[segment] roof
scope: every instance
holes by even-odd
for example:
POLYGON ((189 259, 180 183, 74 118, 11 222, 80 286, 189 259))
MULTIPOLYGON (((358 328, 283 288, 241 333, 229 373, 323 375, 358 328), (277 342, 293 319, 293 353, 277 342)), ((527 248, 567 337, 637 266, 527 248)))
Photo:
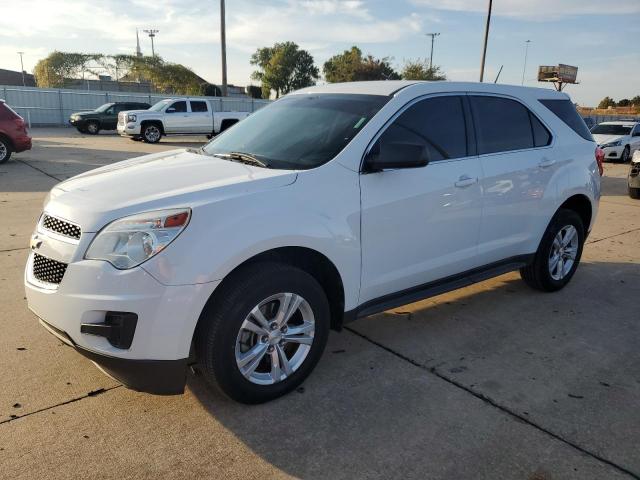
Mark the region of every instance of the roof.
MULTIPOLYGON (((8 70, 4 69, 0 69, 0 85, 23 86, 22 72, 18 71, 8 70)), ((24 74, 24 82, 28 87, 32 87, 36 86, 35 79, 33 75, 26 72, 24 74)))
POLYGON ((399 91, 411 87, 430 90, 434 92, 449 91, 474 91, 492 93, 510 94, 516 96, 533 94, 547 98, 569 99, 566 94, 547 88, 526 87, 501 84, 473 82, 427 81, 393 80, 387 81, 371 81, 340 83, 331 83, 305 88, 292 93, 294 94, 317 93, 359 94, 380 95, 391 95, 399 91))

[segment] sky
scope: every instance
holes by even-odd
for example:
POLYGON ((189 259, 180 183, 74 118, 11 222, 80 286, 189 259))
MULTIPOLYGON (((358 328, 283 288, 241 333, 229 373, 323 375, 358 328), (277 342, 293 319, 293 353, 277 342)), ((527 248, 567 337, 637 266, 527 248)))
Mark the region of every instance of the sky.
MULTIPOLYGON (((398 70, 406 60, 430 58, 430 39, 424 34, 437 31, 433 62, 441 67, 449 80, 478 81, 487 5, 485 0, 226 0, 228 78, 230 83, 244 86, 252 83, 250 56, 258 48, 282 41, 293 41, 312 54, 319 68, 331 56, 355 45, 377 57, 389 57, 398 70)), ((547 86, 537 82, 537 66, 563 63, 578 66, 578 85, 568 85, 565 90, 579 105, 594 106, 606 95, 618 100, 640 95, 640 0, 494 0, 484 80, 493 82, 502 64, 499 83, 522 84, 526 40, 530 40, 524 82, 527 86, 547 86)), ((160 30, 155 40, 156 52, 168 61, 184 64, 212 83, 221 83, 219 0, 20 0, 0 0, 0 68, 20 70, 18 51, 24 51, 24 69, 31 72, 36 62, 54 50, 110 54, 135 52, 135 28, 139 28, 142 53, 151 54, 150 40, 141 30, 151 28, 160 30)))

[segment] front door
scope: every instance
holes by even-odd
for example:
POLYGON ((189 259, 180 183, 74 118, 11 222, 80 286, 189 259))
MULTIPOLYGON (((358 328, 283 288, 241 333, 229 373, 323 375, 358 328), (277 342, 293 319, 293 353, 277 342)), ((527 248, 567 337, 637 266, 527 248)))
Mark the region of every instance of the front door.
POLYGON ((475 147, 468 137, 470 122, 465 96, 457 95, 429 96, 410 105, 389 124, 378 139, 381 154, 393 159, 392 144, 405 143, 423 145, 429 161, 427 166, 419 168, 385 170, 372 173, 364 173, 360 176, 362 216, 361 220, 362 272, 360 303, 469 270, 477 266, 476 250, 482 214, 481 167, 475 153, 475 147))
POLYGON ((171 105, 169 105, 165 111, 164 122, 164 128, 166 133, 182 133, 187 131, 188 123, 188 119, 187 102, 183 100, 173 102, 171 105))

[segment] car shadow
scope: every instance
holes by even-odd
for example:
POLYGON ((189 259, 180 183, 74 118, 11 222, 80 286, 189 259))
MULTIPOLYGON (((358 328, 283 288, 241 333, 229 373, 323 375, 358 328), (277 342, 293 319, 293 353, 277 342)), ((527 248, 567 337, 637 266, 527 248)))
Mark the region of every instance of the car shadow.
MULTIPOLYGON (((487 457, 497 459, 496 471, 513 447, 517 452, 544 451, 555 439, 537 436, 541 428, 638 470, 640 461, 633 451, 640 442, 640 431, 610 429, 609 425, 640 425, 640 412, 634 406, 640 393, 640 382, 636 377, 640 364, 637 300, 640 296, 640 265, 633 261, 583 262, 571 283, 561 292, 547 294, 530 290, 514 273, 355 322, 340 333, 333 332, 319 366, 298 390, 267 404, 252 406, 238 404, 206 385, 200 376, 190 377, 187 387, 212 416, 267 462, 293 476, 302 478, 403 477, 430 478, 446 472, 467 472, 482 468, 487 457), (523 419, 537 426, 519 429, 523 419), (492 440, 479 443, 472 439, 484 438, 490 432, 492 440), (502 453, 499 459, 494 455, 496 447, 502 453)), ((537 460, 543 466, 549 463, 542 454, 537 460)))

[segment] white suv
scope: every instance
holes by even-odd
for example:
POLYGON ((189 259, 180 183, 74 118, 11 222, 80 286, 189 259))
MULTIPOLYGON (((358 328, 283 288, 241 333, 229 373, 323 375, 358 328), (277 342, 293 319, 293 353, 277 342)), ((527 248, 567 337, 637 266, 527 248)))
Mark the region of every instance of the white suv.
POLYGON ((564 288, 576 271, 584 242, 596 216, 600 194, 600 159, 588 130, 567 95, 550 90, 473 83, 386 81, 326 85, 294 92, 264 108, 197 150, 177 150, 149 155, 90 171, 59 184, 51 192, 32 240, 24 278, 29 306, 48 330, 132 389, 171 395, 183 392, 187 366, 195 362, 205 378, 236 400, 253 404, 273 399, 297 387, 318 363, 331 328, 340 329, 343 323, 518 269, 526 283, 544 292, 564 288))

